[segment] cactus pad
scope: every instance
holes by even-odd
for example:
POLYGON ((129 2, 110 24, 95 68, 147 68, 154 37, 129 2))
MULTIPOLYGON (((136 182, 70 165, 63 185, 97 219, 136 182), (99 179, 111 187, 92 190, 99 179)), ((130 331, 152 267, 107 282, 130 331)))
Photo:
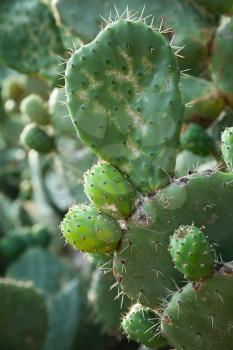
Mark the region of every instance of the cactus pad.
POLYGON ((183 107, 178 86, 179 82, 179 73, 176 57, 166 39, 160 34, 139 20, 133 21, 122 19, 108 25, 93 42, 82 47, 73 54, 68 62, 66 70, 66 83, 67 101, 71 117, 80 136, 98 155, 118 168, 128 175, 131 182, 142 191, 149 192, 168 183, 169 177, 174 172, 176 150, 183 112, 183 107))
POLYGON ((58 72, 57 65, 59 62, 58 55, 63 55, 63 49, 56 25, 48 7, 39 0, 32 0, 29 2, 26 0, 16 1, 18 0, 2 0, 0 4, 0 59, 7 65, 23 73, 37 73, 50 78, 55 78, 58 72))
POLYGON ((232 264, 228 264, 224 266, 211 277, 201 282, 191 283, 178 292, 174 294, 170 302, 164 312, 162 319, 162 331, 170 343, 178 350, 193 350, 232 349, 233 338, 232 325, 232 316, 233 312, 232 299, 233 275, 232 264))
POLYGON ((84 185, 85 191, 87 195, 90 200, 97 208, 106 213, 114 217, 119 218, 127 218, 135 208, 135 201, 136 199, 135 190, 131 184, 125 176, 118 170, 113 167, 107 163, 100 163, 92 167, 84 176, 84 185))
POLYGON ((66 241, 82 251, 93 253, 99 253, 110 252, 116 249, 117 246, 121 237, 121 229, 117 222, 113 219, 97 210, 97 209, 93 207, 81 206, 73 206, 68 212, 63 220, 61 224, 61 229, 66 241))
POLYGON ((2 349, 14 349, 37 350, 41 350, 44 342, 47 331, 47 312, 45 302, 42 296, 31 283, 23 283, 8 279, 0 279, 0 297, 1 301, 0 310, 0 343, 2 349))

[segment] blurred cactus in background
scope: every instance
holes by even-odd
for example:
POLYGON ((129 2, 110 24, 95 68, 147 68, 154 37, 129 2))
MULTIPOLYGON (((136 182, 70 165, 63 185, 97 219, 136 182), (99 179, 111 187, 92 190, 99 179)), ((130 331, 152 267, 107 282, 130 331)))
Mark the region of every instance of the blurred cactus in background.
POLYGON ((233 1, 199 0, 117 0, 113 2, 109 0, 2 0, 0 4, 0 308, 0 348, 4 350, 131 350, 194 350, 233 350, 233 303, 232 299, 233 275, 232 225, 233 177, 233 78, 231 65, 233 56, 233 1))

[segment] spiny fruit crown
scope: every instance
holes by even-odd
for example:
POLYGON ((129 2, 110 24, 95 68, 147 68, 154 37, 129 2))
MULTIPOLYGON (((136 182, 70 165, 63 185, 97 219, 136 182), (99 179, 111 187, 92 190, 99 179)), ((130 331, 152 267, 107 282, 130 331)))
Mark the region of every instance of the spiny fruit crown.
POLYGON ((112 216, 120 219, 123 218, 127 218, 135 208, 136 192, 134 188, 125 176, 118 170, 113 167, 109 164, 105 162, 101 162, 93 167, 93 168, 84 175, 84 185, 86 193, 91 202, 99 209, 104 212, 112 216))
POLYGON ((66 215, 61 224, 61 229, 66 241, 82 251, 92 253, 104 253, 110 252, 115 250, 118 244, 121 237, 121 229, 118 223, 113 219, 107 215, 102 213, 94 207, 84 206, 80 206, 76 205, 71 208, 66 215))
POLYGON ((213 272, 214 264, 214 255, 210 243, 208 242, 204 233, 196 227, 192 225, 193 226, 181 226, 175 231, 173 235, 170 239, 170 252, 176 267, 180 272, 184 274, 186 278, 192 281, 198 280, 205 277, 209 276, 213 272))

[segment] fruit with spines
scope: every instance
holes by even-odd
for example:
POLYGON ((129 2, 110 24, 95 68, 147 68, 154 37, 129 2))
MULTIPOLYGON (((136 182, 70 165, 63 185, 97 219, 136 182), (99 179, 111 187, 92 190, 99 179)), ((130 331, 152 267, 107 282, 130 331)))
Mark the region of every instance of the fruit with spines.
POLYGON ((136 191, 132 185, 126 177, 118 170, 112 166, 108 163, 104 162, 100 162, 94 166, 88 171, 84 175, 84 185, 85 191, 87 195, 90 200, 97 208, 105 213, 118 219, 127 218, 132 212, 135 208, 136 195, 136 191))
POLYGON ((232 172, 233 172, 233 127, 230 127, 225 129, 221 136, 221 149, 223 157, 229 171, 232 172))
POLYGON ((190 151, 200 156, 205 156, 210 155, 215 153, 215 144, 213 140, 207 133, 205 129, 199 125, 197 124, 191 123, 187 125, 187 126, 181 134, 180 137, 180 143, 181 149, 190 151))
POLYGON ((214 253, 210 244, 205 234, 199 229, 193 225, 190 226, 186 225, 182 226, 182 224, 173 234, 170 239, 170 248, 169 246, 170 253, 176 268, 182 273, 183 273, 186 279, 193 281, 200 280, 212 274, 214 267, 214 253))
POLYGON ((61 224, 61 230, 67 242, 82 251, 92 253, 107 253, 115 250, 121 237, 121 229, 117 221, 93 207, 89 206, 80 206, 76 205, 71 207, 63 220, 61 224))
POLYGON ((23 130, 20 136, 20 140, 21 144, 25 146, 28 149, 33 149, 39 153, 47 154, 53 150, 54 150, 54 141, 52 137, 43 129, 41 127, 37 126, 34 124, 28 124, 23 130))
POLYGON ((142 306, 141 304, 137 303, 132 306, 127 314, 123 317, 121 325, 124 332, 128 338, 151 348, 161 349, 167 349, 168 344, 166 340, 160 332, 160 320, 159 315, 152 310, 148 308, 142 306))
POLYGON ((22 100, 20 105, 20 109, 21 113, 27 117, 30 121, 31 122, 41 125, 44 125, 49 123, 50 118, 46 104, 40 96, 36 94, 31 94, 22 100))
POLYGON ((165 37, 161 33, 154 31, 140 20, 130 20, 120 19, 115 22, 111 23, 102 31, 95 40, 77 50, 68 61, 66 69, 66 84, 67 102, 71 117, 78 133, 83 141, 90 146, 95 153, 126 174, 133 185, 143 192, 150 192, 167 184, 174 172, 176 152, 178 145, 179 135, 183 114, 183 107, 179 87, 179 70, 176 57, 165 37))
POLYGON ((164 311, 162 318, 161 326, 162 332, 170 344, 178 350, 203 350, 224 349, 228 350, 232 349, 233 340, 232 323, 233 306, 232 303, 233 274, 232 263, 221 265, 216 270, 214 275, 200 282, 189 283, 183 288, 173 294, 171 299, 164 311))

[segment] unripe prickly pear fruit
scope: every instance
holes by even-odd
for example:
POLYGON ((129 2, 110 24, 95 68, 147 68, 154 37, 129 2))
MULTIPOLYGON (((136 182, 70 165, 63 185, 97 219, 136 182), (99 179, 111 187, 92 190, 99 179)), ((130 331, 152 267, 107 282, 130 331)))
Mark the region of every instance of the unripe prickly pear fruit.
POLYGON ((233 169, 233 127, 230 127, 225 129, 221 136, 221 148, 224 160, 230 172, 231 171, 232 173, 233 169))
POLYGON ((32 94, 23 99, 20 105, 20 109, 22 114, 26 116, 29 120, 37 124, 46 125, 49 121, 49 115, 47 107, 45 103, 41 97, 36 94, 32 94))
POLYGON ((52 137, 47 134, 44 130, 37 126, 33 124, 30 124, 25 127, 20 136, 20 140, 23 145, 30 149, 33 149, 40 153, 48 153, 53 150, 54 146, 54 142, 52 137))
POLYGON ((63 220, 61 224, 61 230, 67 242, 77 248, 83 251, 91 253, 99 253, 110 252, 115 250, 118 244, 121 237, 121 229, 118 223, 113 219, 107 215, 102 213, 94 207, 82 206, 75 206, 71 207, 63 220))
POLYGON ((210 244, 207 240, 205 234, 199 229, 193 225, 191 226, 183 226, 181 225, 173 234, 170 239, 170 252, 176 267, 180 272, 184 274, 186 278, 192 281, 195 281, 208 276, 213 272, 214 266, 214 254, 212 248, 210 244))
POLYGON ((180 138, 180 144, 182 149, 184 150, 188 150, 194 153, 195 154, 202 156, 206 156, 211 154, 215 152, 215 146, 214 142, 210 136, 207 133, 204 128, 197 124, 192 123, 187 126, 187 127, 185 131, 181 133, 180 138))
POLYGON ((87 195, 90 200, 97 208, 106 213, 114 217, 119 219, 123 218, 127 218, 135 208, 136 191, 128 180, 120 171, 113 167, 109 164, 104 162, 105 163, 100 163, 94 166, 91 170, 86 172, 84 176, 84 183, 85 191, 87 195))
POLYGON ((2 96, 4 101, 9 100, 7 99, 12 99, 16 102, 20 102, 22 98, 25 91, 25 83, 22 77, 14 76, 10 77, 9 77, 3 80, 2 85, 2 96))
POLYGON ((124 317, 122 321, 121 325, 124 331, 129 338, 137 342, 149 347, 158 349, 162 349, 167 346, 167 342, 165 338, 160 334, 158 330, 159 326, 159 316, 154 312, 150 309, 142 306, 142 305, 138 303, 133 305, 129 311, 124 317))

